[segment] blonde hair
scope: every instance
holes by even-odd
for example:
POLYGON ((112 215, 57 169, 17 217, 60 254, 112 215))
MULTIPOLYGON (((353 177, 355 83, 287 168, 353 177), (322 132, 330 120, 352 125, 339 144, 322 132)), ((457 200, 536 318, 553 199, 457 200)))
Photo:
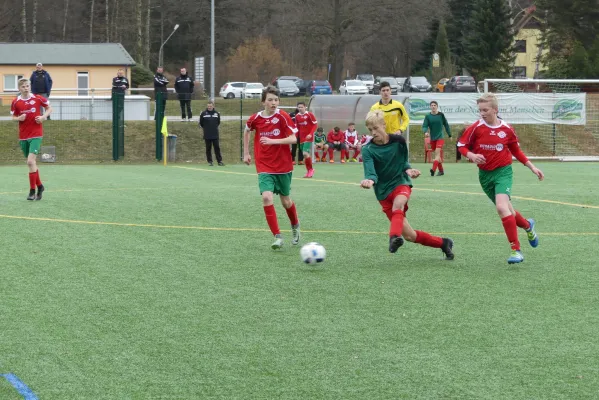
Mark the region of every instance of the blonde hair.
POLYGON ((18 80, 18 88, 20 88, 23 84, 27 83, 31 84, 30 83, 29 79, 25 78, 22 78, 18 80))
POLYGON ((477 99, 477 104, 487 102, 489 102, 493 108, 497 109, 498 107, 498 100, 495 94, 491 93, 486 93, 477 99))
POLYGON ((373 126, 379 124, 385 125, 384 113, 380 110, 373 110, 375 111, 371 111, 367 114, 365 122, 366 126, 373 126))

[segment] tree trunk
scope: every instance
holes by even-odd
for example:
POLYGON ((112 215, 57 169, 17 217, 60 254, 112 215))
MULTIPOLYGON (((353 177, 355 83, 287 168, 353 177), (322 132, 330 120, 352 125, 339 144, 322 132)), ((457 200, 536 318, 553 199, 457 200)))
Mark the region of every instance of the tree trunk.
POLYGON ((144 56, 145 66, 149 68, 150 66, 150 51, 151 43, 150 36, 151 14, 151 0, 148 0, 146 13, 145 36, 145 41, 144 56))
POLYGON ((137 28, 136 41, 136 61, 140 64, 144 65, 143 52, 143 46, 142 23, 142 0, 137 0, 136 15, 137 28))
POLYGON ((36 41, 37 20, 37 8, 38 2, 37 0, 33 0, 32 22, 32 36, 31 41, 34 42, 36 41))
POLYGON ((95 0, 91 0, 90 11, 90 31, 89 40, 91 44, 93 41, 93 31, 94 13, 94 8, 95 0))
POLYGON ((105 28, 106 42, 109 43, 110 41, 110 27, 109 14, 110 16, 109 9, 109 0, 105 0, 105 28))
POLYGON ((23 0, 22 5, 21 15, 21 19, 23 35, 23 41, 27 43, 27 28, 26 9, 26 0, 23 0))
POLYGON ((63 23, 63 28, 62 37, 63 43, 66 39, 66 33, 67 21, 69 4, 69 0, 65 0, 64 16, 63 23))

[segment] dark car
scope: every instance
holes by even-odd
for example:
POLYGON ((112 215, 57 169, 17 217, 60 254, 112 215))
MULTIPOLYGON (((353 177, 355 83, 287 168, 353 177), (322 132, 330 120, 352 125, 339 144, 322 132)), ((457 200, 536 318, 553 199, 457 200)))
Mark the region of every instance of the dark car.
POLYGON ((303 79, 298 82, 296 82, 296 84, 299 90, 299 95, 301 96, 305 96, 308 94, 308 90, 311 85, 313 81, 314 80, 309 80, 303 79))
POLYGON ((392 77, 377 77, 375 80, 373 87, 373 94, 380 94, 380 86, 381 82, 388 81, 391 87, 391 92, 392 94, 396 94, 401 91, 401 88, 396 78, 392 77))
POLYGON ((403 85, 403 92, 432 92, 433 89, 432 86, 425 77, 421 76, 414 77, 408 77, 405 81, 403 85))
POLYGON ((446 82, 444 88, 444 92, 477 92, 477 87, 474 78, 470 76, 453 76, 450 80, 446 82))
POLYGON ((328 80, 312 80, 307 88, 306 94, 308 95, 323 94, 332 94, 332 88, 328 80))

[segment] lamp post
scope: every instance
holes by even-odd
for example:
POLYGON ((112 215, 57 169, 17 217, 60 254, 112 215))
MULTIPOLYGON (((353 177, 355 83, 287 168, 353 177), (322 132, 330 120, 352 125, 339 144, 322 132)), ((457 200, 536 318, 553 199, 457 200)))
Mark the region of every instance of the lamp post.
POLYGON ((210 65, 210 94, 212 99, 216 97, 215 91, 215 41, 214 43, 215 37, 215 1, 211 0, 211 34, 210 65))
POLYGON ((172 32, 162 44, 160 47, 159 52, 159 65, 157 66, 163 66, 163 48, 164 46, 179 27, 179 24, 176 24, 172 32))

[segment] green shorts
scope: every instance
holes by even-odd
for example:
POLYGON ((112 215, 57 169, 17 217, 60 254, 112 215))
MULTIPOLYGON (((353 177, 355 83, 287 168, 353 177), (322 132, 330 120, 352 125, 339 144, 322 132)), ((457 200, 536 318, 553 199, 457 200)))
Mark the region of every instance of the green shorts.
POLYGON ((493 203, 496 201, 495 196, 498 194, 506 194, 511 197, 513 181, 513 173, 512 166, 508 165, 491 171, 487 171, 479 169, 479 181, 483 190, 493 203))
POLYGON ((292 172, 282 174, 276 174, 260 173, 258 176, 258 180, 259 184, 260 194, 269 191, 282 196, 289 196, 291 191, 292 172))
POLYGON ((41 148, 42 138, 34 138, 32 139, 20 140, 20 146, 22 150, 25 157, 28 157, 29 154, 33 154, 38 155, 41 150, 41 148))
POLYGON ((302 152, 310 153, 311 151, 312 142, 305 142, 300 144, 300 148, 302 152))

